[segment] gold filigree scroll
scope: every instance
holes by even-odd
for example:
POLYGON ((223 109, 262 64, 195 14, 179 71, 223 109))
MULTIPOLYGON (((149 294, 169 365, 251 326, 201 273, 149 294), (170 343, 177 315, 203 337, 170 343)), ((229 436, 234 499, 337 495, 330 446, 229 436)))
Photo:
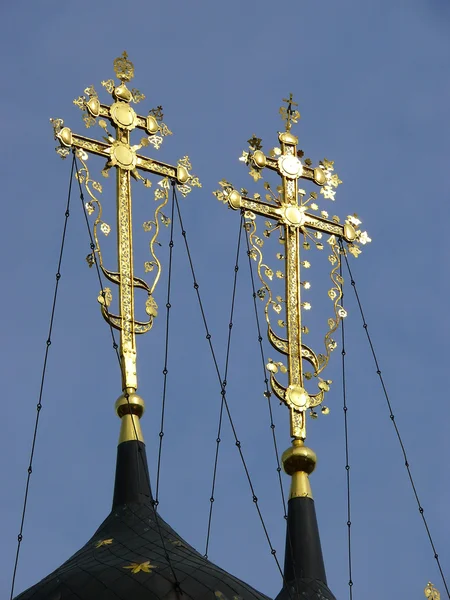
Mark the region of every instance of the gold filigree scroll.
MULTIPOLYGON (((264 310, 267 323, 269 341, 276 350, 287 357, 287 367, 283 362, 269 359, 268 366, 272 391, 290 409, 292 438, 304 440, 306 436, 305 416, 307 411, 313 419, 318 416, 314 409, 323 403, 325 393, 329 391, 332 382, 320 376, 328 363, 331 353, 338 345, 332 336, 347 313, 341 304, 343 279, 340 274, 341 252, 348 252, 357 257, 361 251, 360 246, 371 241, 367 234, 359 229, 361 222, 356 215, 348 216, 343 225, 337 216, 329 218, 328 211, 318 209, 318 193, 312 192, 306 197, 306 191, 299 187, 299 179, 309 180, 319 187, 321 195, 325 200, 334 201, 337 188, 342 182, 334 170, 334 162, 327 159, 321 160, 316 168, 310 159, 303 159, 304 153, 297 149, 298 138, 291 133, 292 126, 300 117, 291 93, 280 113, 286 122, 286 131, 279 133, 279 146, 272 149, 267 157, 262 150, 262 140, 254 134, 248 141, 249 147, 239 159, 247 165, 253 181, 261 180, 264 169, 275 172, 282 180, 275 193, 267 181, 264 185, 267 192, 263 201, 257 192, 251 199, 243 188, 238 192, 226 179, 220 182, 221 188, 214 193, 218 200, 243 213, 250 246, 250 258, 256 261, 258 277, 262 285, 256 293, 265 303, 264 310), (333 304, 334 316, 328 319, 328 330, 324 338, 325 352, 318 354, 301 341, 309 330, 303 323, 303 314, 311 309, 311 304, 303 295, 311 284, 300 275, 312 265, 301 257, 302 252, 310 250, 314 246, 319 250, 330 248, 329 260, 332 266, 330 275, 332 284, 328 294, 333 304), (276 231, 279 235, 283 250, 276 255, 282 267, 274 270, 264 261, 262 249, 264 240, 276 231), (276 279, 284 280, 285 296, 274 296, 273 285, 276 279), (256 215, 264 216, 266 228, 263 237, 257 236, 256 215), (314 378, 318 381, 318 392, 312 394, 305 390, 305 381, 314 378), (285 373, 288 381, 285 387, 275 377, 279 373, 285 373), (312 367, 311 371, 303 371, 304 360, 312 367), (342 242, 346 242, 346 250, 341 249, 342 242)), ((327 414, 330 410, 322 405, 322 413, 327 414)))
MULTIPOLYGON (((155 201, 160 202, 155 211, 153 220, 144 222, 143 225, 144 231, 148 232, 153 231, 153 234, 149 243, 150 254, 151 254, 153 260, 145 262, 144 267, 146 272, 154 272, 153 282, 150 288, 150 292, 152 295, 159 280, 161 272, 161 264, 155 252, 155 247, 160 229, 160 222, 167 227, 171 224, 171 219, 162 213, 162 209, 167 205, 169 196, 169 186, 170 188, 169 179, 165 178, 159 182, 160 188, 155 190, 154 197, 155 201)), ((153 310, 157 309, 156 303, 153 310)))
MULTIPOLYGON (((89 200, 84 205, 89 216, 95 215, 93 227, 94 249, 86 258, 89 268, 97 262, 106 278, 114 284, 120 285, 122 273, 109 270, 104 266, 102 253, 99 238, 99 230, 105 235, 109 235, 110 227, 102 219, 103 208, 98 196, 103 190, 102 185, 90 177, 86 154, 79 149, 76 154, 81 164, 76 177, 84 187, 89 196, 89 200)), ((133 276, 133 288, 147 291, 147 299, 145 305, 149 319, 145 322, 134 320, 134 330, 136 334, 143 334, 151 329, 153 322, 153 317, 157 316, 157 307, 152 295, 157 283, 157 279, 151 287, 141 278, 133 276)), ((109 309, 112 299, 112 294, 110 288, 106 288, 99 293, 98 301, 101 306, 102 315, 108 323, 118 330, 122 330, 122 318, 113 314, 109 309)), ((130 340, 130 331, 124 333, 128 341, 130 340)), ((130 306, 130 299, 125 302, 130 306)), ((154 235, 153 244, 157 241, 154 235)), ((161 209, 163 204, 156 209, 161 209)), ((128 272, 125 277, 129 276, 128 272)))
POLYGON ((167 204, 169 181, 185 196, 195 187, 201 187, 199 179, 190 172, 191 164, 187 155, 180 159, 176 166, 139 154, 139 150, 151 146, 158 150, 164 138, 172 133, 163 120, 162 106, 150 110, 147 116, 138 115, 132 105, 142 101, 145 96, 136 88, 128 89, 127 84, 134 76, 134 67, 125 52, 113 62, 118 83, 112 79, 102 81, 103 88, 112 96, 111 104, 102 104, 94 86, 90 86, 73 102, 83 111, 83 121, 88 128, 98 125, 102 130, 102 141, 89 138, 75 133, 65 125, 62 119, 52 119, 54 134, 59 143, 57 151, 63 159, 73 150, 82 166, 79 170, 78 176, 89 197, 85 207, 89 214, 95 215, 93 230, 94 248, 86 258, 90 268, 97 262, 108 280, 118 286, 118 314, 111 314, 112 291, 108 288, 102 290, 98 298, 103 316, 110 325, 120 330, 120 351, 123 375, 122 387, 129 392, 137 389, 136 360, 136 344, 135 335, 147 332, 151 327, 158 308, 153 296, 161 271, 161 265, 155 253, 160 223, 167 224, 171 221, 162 213, 162 208, 167 204), (164 177, 162 188, 154 194, 158 204, 154 214, 154 220, 147 223, 148 228, 153 230, 150 246, 151 259, 145 265, 146 272, 153 273, 151 285, 134 275, 132 230, 131 178, 140 181, 148 188, 153 184, 147 177, 149 173, 164 177), (102 235, 109 235, 112 227, 102 219, 102 206, 98 198, 102 191, 102 185, 91 178, 86 163, 89 152, 103 158, 106 162, 101 174, 108 178, 110 169, 115 168, 117 181, 117 210, 118 268, 117 272, 107 269, 104 265, 99 239, 102 235), (146 293, 145 309, 149 319, 143 322, 135 320, 135 289, 143 289, 146 293), (144 133, 138 144, 132 144, 130 138, 136 129, 144 133))

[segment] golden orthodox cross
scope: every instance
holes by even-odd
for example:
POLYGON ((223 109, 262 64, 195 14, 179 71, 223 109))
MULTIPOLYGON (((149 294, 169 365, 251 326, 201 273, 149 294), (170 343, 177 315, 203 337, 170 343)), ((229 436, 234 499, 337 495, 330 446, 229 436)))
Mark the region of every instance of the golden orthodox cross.
POLYGON ((64 159, 72 148, 83 165, 78 177, 85 186, 90 198, 86 205, 89 214, 97 211, 94 226, 95 250, 87 258, 89 265, 94 264, 96 255, 107 279, 119 286, 119 315, 113 315, 108 309, 112 296, 109 288, 105 288, 99 297, 103 315, 107 322, 120 331, 120 352, 122 367, 122 386, 125 393, 134 393, 137 388, 135 335, 147 332, 151 328, 153 319, 157 314, 157 306, 152 294, 160 275, 160 264, 154 252, 160 219, 165 225, 169 220, 161 213, 161 209, 168 201, 169 180, 176 184, 183 196, 190 192, 192 186, 201 187, 200 181, 189 173, 190 165, 187 155, 173 166, 137 153, 140 148, 151 145, 158 149, 166 135, 170 135, 171 131, 162 121, 162 107, 151 110, 147 116, 139 116, 130 104, 140 102, 145 96, 134 88, 130 90, 126 84, 134 77, 134 67, 125 53, 114 61, 114 69, 120 84, 111 79, 101 83, 112 96, 113 102, 109 105, 101 104, 93 85, 85 89, 86 96, 81 96, 73 102, 85 113, 83 118, 87 127, 97 124, 106 132, 106 136, 100 141, 76 134, 66 127, 61 119, 52 119, 55 137, 61 143, 57 151, 64 159), (164 177, 155 193, 155 200, 161 201, 155 212, 154 220, 144 223, 144 230, 153 230, 150 248, 153 259, 145 264, 146 271, 155 271, 153 284, 149 285, 142 279, 135 277, 133 260, 131 175, 149 188, 152 182, 142 176, 139 171, 160 175, 164 177), (102 190, 102 185, 91 179, 86 163, 89 152, 105 158, 107 162, 102 174, 107 177, 109 168, 115 167, 117 182, 117 214, 118 272, 113 272, 104 267, 97 233, 99 228, 106 236, 110 230, 109 226, 101 220, 102 208, 97 196, 102 190), (147 292, 146 311, 149 318, 145 323, 135 320, 134 301, 134 288, 140 288, 147 292), (139 144, 131 145, 130 134, 135 129, 144 131, 146 135, 139 144), (115 136, 109 134, 107 120, 115 130, 115 136))
MULTIPOLYGON (((356 256, 361 252, 358 243, 364 244, 370 240, 365 232, 361 232, 357 227, 360 223, 356 216, 349 216, 343 225, 336 216, 330 221, 326 212, 314 214, 318 207, 315 202, 317 194, 313 192, 305 201, 306 192, 298 187, 298 181, 305 178, 320 187, 323 197, 334 201, 335 189, 342 182, 334 172, 333 162, 324 159, 317 168, 312 168, 310 159, 302 160, 303 152, 297 150, 298 138, 289 131, 300 117, 291 96, 283 101, 289 105, 280 109, 280 113, 286 124, 285 131, 278 134, 280 146, 273 149, 268 157, 262 151, 261 139, 254 135, 249 141, 249 152, 245 151, 240 159, 248 165, 254 181, 262 178, 262 171, 267 168, 279 175, 283 181, 278 196, 272 193, 269 183, 264 186, 271 192, 265 196, 268 202, 261 201, 259 193, 250 199, 245 190, 238 191, 227 181, 221 181, 222 190, 215 192, 216 197, 236 210, 241 210, 247 218, 246 226, 252 245, 252 256, 258 263, 258 273, 263 284, 261 297, 268 295, 265 312, 268 323, 268 338, 274 348, 288 357, 288 367, 280 370, 287 372, 288 386, 283 386, 275 377, 282 363, 268 362, 272 392, 290 408, 291 436, 295 439, 304 441, 306 437, 306 411, 315 416, 314 408, 321 404, 331 382, 321 379, 319 375, 327 364, 331 351, 337 346, 330 335, 336 330, 340 321, 346 314, 339 302, 342 296, 341 279, 338 270, 340 263, 339 239, 348 242, 348 251, 356 256), (320 250, 324 247, 320 240, 324 233, 329 235, 328 241, 332 253, 329 258, 333 266, 331 277, 333 284, 328 296, 334 301, 334 318, 328 320, 329 330, 325 337, 325 354, 316 355, 312 349, 302 343, 302 333, 308 332, 302 325, 302 310, 310 309, 310 304, 302 301, 301 287, 308 283, 300 280, 300 265, 309 268, 309 262, 300 260, 300 236, 304 236, 304 247, 309 248, 308 237, 320 250), (268 279, 272 279, 273 271, 264 263, 261 248, 263 241, 255 235, 256 227, 254 221, 256 213, 270 220, 265 235, 278 228, 285 246, 284 255, 278 255, 284 262, 284 273, 278 270, 277 275, 285 280, 285 320, 280 323, 286 327, 286 338, 281 337, 274 329, 271 323, 268 310, 271 304, 277 314, 282 310, 281 302, 274 302, 268 279), (308 379, 313 375, 319 378, 319 393, 310 394, 305 390, 304 377, 308 379), (313 373, 303 373, 303 359, 313 367, 313 373)), ((323 412, 329 411, 324 407, 323 412)))

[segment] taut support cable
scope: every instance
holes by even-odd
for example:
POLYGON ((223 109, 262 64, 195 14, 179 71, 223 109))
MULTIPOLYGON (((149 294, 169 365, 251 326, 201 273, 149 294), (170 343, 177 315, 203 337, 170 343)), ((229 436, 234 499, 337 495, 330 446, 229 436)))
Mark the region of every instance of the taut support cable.
POLYGON ((262 342, 263 338, 261 334, 261 330, 256 300, 257 296, 251 260, 251 256, 250 245, 248 235, 246 231, 247 253, 252 289, 252 293, 256 324, 258 336, 258 341, 261 357, 265 388, 264 395, 267 398, 270 422, 270 428, 271 428, 277 467, 276 466, 280 488, 283 510, 285 521, 287 518, 286 504, 281 475, 281 469, 278 449, 275 431, 276 427, 273 418, 271 398, 272 394, 269 388, 269 381, 266 369, 266 362, 262 342))
MULTIPOLYGON (((277 552, 273 546, 258 503, 258 499, 255 493, 253 485, 247 465, 242 450, 242 446, 237 434, 226 397, 226 393, 211 339, 211 334, 209 330, 204 309, 199 290, 199 285, 197 281, 187 238, 187 234, 183 224, 180 208, 177 196, 175 191, 175 199, 182 235, 184 239, 189 263, 194 283, 193 286, 196 292, 203 321, 206 333, 206 338, 210 348, 212 358, 219 382, 225 408, 230 424, 235 441, 245 472, 252 496, 253 501, 256 509, 268 544, 284 583, 286 583, 283 571, 277 557, 277 552)), ((286 585, 288 590, 290 588, 286 585)))
POLYGON ((215 455, 210 502, 208 522, 205 550, 204 557, 208 558, 208 551, 211 529, 212 518, 215 488, 219 453, 219 449, 221 441, 221 433, 223 418, 224 402, 224 398, 227 382, 228 370, 231 342, 231 338, 233 326, 233 320, 238 273, 239 271, 239 258, 241 242, 243 219, 240 220, 239 227, 239 232, 234 270, 234 274, 232 295, 228 333, 227 347, 224 374, 224 378, 222 384, 218 429, 217 433, 215 455))
POLYGON ((356 297, 364 328, 376 368, 376 372, 380 380, 389 413, 389 416, 394 428, 400 446, 408 476, 418 508, 420 514, 434 555, 438 569, 448 597, 450 598, 450 594, 448 586, 431 533, 427 520, 424 513, 424 509, 420 501, 416 486, 413 478, 404 443, 401 436, 393 411, 392 406, 382 374, 372 340, 369 331, 362 305, 346 254, 344 254, 345 259, 352 286, 356 297))
MULTIPOLYGON (((286 521, 288 517, 287 513, 285 497, 281 475, 281 469, 278 448, 275 431, 275 424, 273 418, 271 399, 272 394, 269 388, 269 381, 266 369, 266 362, 262 342, 261 330, 256 300, 257 296, 251 260, 251 252, 248 232, 246 229, 246 234, 247 252, 251 283, 252 285, 252 294, 258 338, 264 378, 265 390, 264 395, 267 399, 268 405, 270 424, 272 435, 277 466, 277 473, 280 487, 281 497, 284 515, 286 521)), ((292 555, 293 557, 293 550, 291 536, 288 529, 287 533, 292 555)), ((298 582, 296 579, 296 591, 299 595, 298 582)), ((294 558, 293 563, 295 564, 294 558)))
POLYGON ((174 245, 173 238, 174 216, 174 182, 172 182, 172 194, 171 217, 170 231, 169 252, 168 280, 167 289, 166 312, 165 345, 163 375, 163 388, 161 414, 161 419, 159 437, 159 442, 157 466, 156 492, 155 499, 155 507, 157 508, 159 504, 159 492, 161 468, 162 449, 164 434, 166 395, 167 389, 169 338, 171 299, 171 283, 172 271, 173 249, 174 245))
POLYGON ((57 269, 50 320, 49 329, 46 344, 38 401, 36 408, 37 410, 34 429, 27 477, 20 528, 18 536, 18 541, 12 579, 10 598, 12 600, 14 592, 15 582, 21 545, 23 538, 23 532, 28 496, 33 461, 37 437, 37 433, 42 405, 42 401, 49 351, 50 347, 52 343, 51 338, 53 328, 60 278, 61 280, 61 268, 65 244, 68 221, 70 214, 70 205, 72 185, 75 165, 75 155, 72 161, 65 215, 57 269))
MULTIPOLYGON (((349 578, 348 582, 349 590, 349 600, 353 599, 352 557, 352 542, 351 529, 352 525, 351 516, 351 497, 350 474, 349 444, 348 427, 348 412, 347 397, 346 374, 346 365, 345 328, 344 319, 341 322, 341 344, 342 348, 341 353, 342 377, 343 410, 344 416, 345 461, 346 481, 347 520, 347 536, 348 558, 348 572, 349 578)), ((344 289, 342 286, 342 292, 341 305, 344 309, 344 289)), ((344 247, 340 239, 340 249, 342 254, 344 254, 344 247)), ((342 279, 342 263, 340 263, 340 276, 342 279)))

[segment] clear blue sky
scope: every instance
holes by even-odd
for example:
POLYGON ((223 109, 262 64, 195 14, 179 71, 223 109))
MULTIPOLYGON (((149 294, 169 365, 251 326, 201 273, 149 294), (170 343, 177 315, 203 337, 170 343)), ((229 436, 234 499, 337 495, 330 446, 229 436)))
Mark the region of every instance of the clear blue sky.
MULTIPOLYGON (((9 591, 62 226, 70 166, 56 155, 49 117, 61 117, 76 131, 85 132, 80 113, 71 103, 87 86, 113 76, 112 61, 126 48, 137 69, 134 83, 146 96, 139 111, 163 104, 166 123, 174 132, 158 155, 171 163, 188 153, 204 186, 181 203, 213 342, 223 365, 239 215, 219 204, 211 194, 222 177, 260 193, 237 158, 254 132, 268 149, 277 142, 280 99, 293 92, 303 116, 296 129, 302 147, 315 164, 324 157, 332 159, 343 182, 333 206, 323 207, 343 217, 356 211, 374 241, 352 265, 387 384, 443 567, 450 572, 448 456, 450 452, 448 390, 448 241, 449 205, 450 5, 444 0, 281 2, 158 1, 69 3, 43 0, 2 4, 2 152, 3 224, 1 240, 3 288, 0 303, 3 316, 1 476, 0 597, 7 598, 9 591)), ((89 248, 78 200, 74 195, 23 543, 16 593, 41 579, 84 544, 110 510, 119 421, 112 410, 121 384, 107 329, 97 306, 98 283, 84 261, 89 248)), ((411 491, 349 286, 347 332, 348 382, 353 504, 354 597, 374 600, 381 597, 422 598, 424 585, 431 579, 443 591, 411 491)), ((205 340, 180 237, 176 239, 169 383, 160 508, 164 517, 199 550, 204 548, 220 393, 205 340)), ((283 557, 284 528, 246 271, 243 261, 229 378, 229 401, 273 544, 283 557)), ((271 596, 279 591, 281 581, 265 541, 227 423, 223 436, 209 558, 271 596)), ((347 597, 345 482, 340 357, 336 354, 328 376, 336 382, 327 399, 331 415, 309 423, 309 442, 320 462, 312 478, 330 587, 338 598, 347 597)), ((148 404, 143 424, 154 483, 162 385, 164 316, 149 335, 139 340, 140 392, 148 404)), ((153 193, 136 187, 136 264, 147 260, 147 238, 138 223, 151 217, 153 193)), ((329 315, 311 290, 311 329, 320 333, 329 315)), ((289 446, 287 410, 274 404, 280 450, 289 446)), ((103 200, 113 226, 113 185, 103 200)), ((159 305, 165 304, 164 278, 157 292, 159 305)), ((167 231, 163 231, 162 259, 167 250, 167 231)), ((92 170, 103 164, 91 158, 92 170)))

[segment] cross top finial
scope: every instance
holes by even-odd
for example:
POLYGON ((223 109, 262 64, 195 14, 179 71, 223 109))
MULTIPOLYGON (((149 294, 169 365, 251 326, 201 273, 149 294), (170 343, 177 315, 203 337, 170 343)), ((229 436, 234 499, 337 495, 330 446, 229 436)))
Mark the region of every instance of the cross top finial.
POLYGON ((125 50, 121 56, 116 58, 114 61, 114 70, 117 78, 123 82, 130 81, 134 76, 134 66, 132 62, 128 58, 127 52, 125 50))
POLYGON ((291 129, 293 123, 297 123, 300 118, 300 114, 298 110, 295 110, 291 107, 297 107, 298 103, 294 102, 292 93, 290 93, 288 99, 283 99, 283 102, 287 103, 287 107, 284 106, 280 107, 279 112, 282 118, 286 123, 285 127, 287 132, 291 129))
POLYGON ((431 582, 428 582, 427 586, 426 586, 424 591, 425 597, 429 600, 440 600, 440 594, 439 592, 431 582))

